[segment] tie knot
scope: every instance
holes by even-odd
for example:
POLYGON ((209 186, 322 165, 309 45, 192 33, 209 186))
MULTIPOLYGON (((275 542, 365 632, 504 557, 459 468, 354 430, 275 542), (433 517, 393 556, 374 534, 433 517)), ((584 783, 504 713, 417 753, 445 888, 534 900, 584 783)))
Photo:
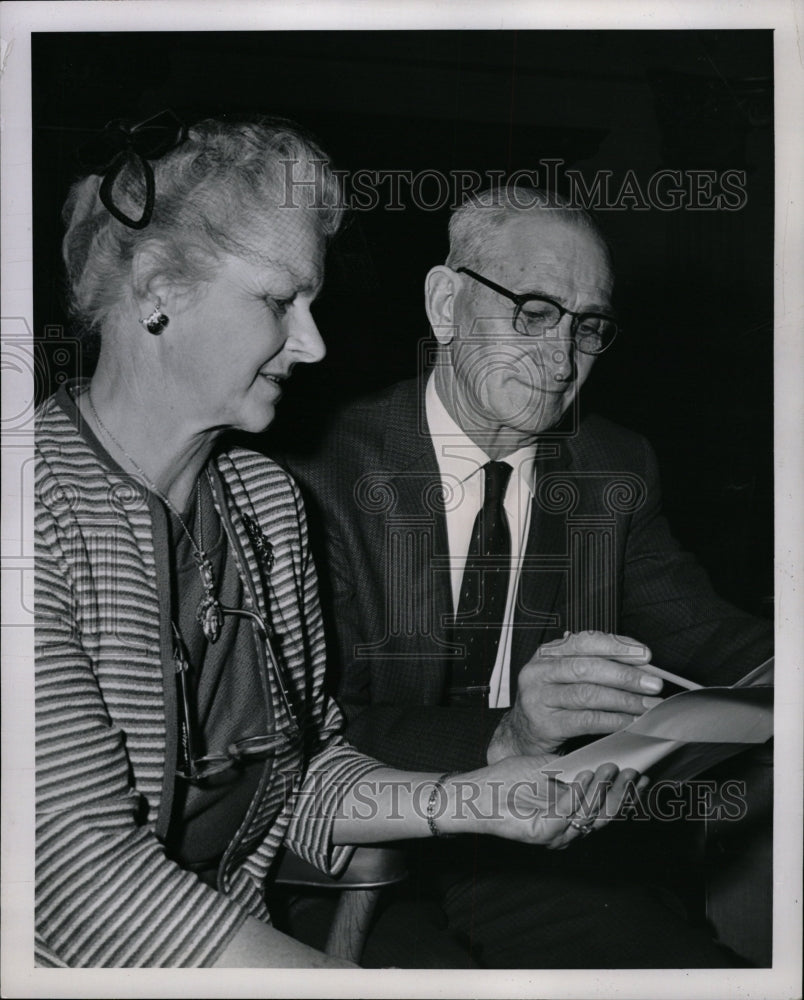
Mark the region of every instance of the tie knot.
POLYGON ((483 466, 485 474, 485 491, 484 504, 501 503, 513 468, 505 461, 490 461, 483 466))

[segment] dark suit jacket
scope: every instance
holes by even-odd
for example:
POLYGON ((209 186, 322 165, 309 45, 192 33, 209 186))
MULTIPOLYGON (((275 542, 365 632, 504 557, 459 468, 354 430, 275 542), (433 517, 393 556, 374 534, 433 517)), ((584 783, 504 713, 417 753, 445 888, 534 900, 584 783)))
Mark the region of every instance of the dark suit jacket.
MULTIPOLYGON (((445 695, 450 660, 460 652, 450 644, 447 626, 452 612, 444 503, 435 454, 424 415, 423 381, 411 380, 347 408, 333 424, 314 458, 286 461, 305 493, 329 633, 331 662, 339 697, 350 721, 349 738, 361 749, 395 766, 432 770, 467 769, 484 765, 488 742, 504 710, 446 706, 445 695)), ((562 636, 564 630, 599 629, 632 637, 650 646, 655 664, 707 684, 732 681, 771 654, 771 623, 745 615, 717 597, 695 559, 680 551, 660 513, 660 492, 655 459, 645 439, 600 417, 589 416, 572 431, 544 436, 537 465, 537 486, 517 601, 511 657, 512 695, 518 673, 540 644, 562 636)))

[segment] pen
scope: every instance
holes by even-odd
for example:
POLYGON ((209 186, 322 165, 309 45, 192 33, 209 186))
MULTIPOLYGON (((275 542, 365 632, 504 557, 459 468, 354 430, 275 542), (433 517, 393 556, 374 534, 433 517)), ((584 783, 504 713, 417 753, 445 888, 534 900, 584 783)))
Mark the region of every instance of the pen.
MULTIPOLYGON (((702 689, 703 686, 687 679, 655 666, 651 664, 635 664, 639 669, 668 681, 680 687, 690 690, 702 689)), ((568 629, 564 634, 563 638, 567 639, 571 634, 568 629)), ((761 666, 767 666, 771 662, 770 660, 761 666)))
POLYGON ((703 686, 687 679, 655 666, 651 664, 636 664, 641 670, 659 677, 685 689, 692 690, 701 689, 703 686))

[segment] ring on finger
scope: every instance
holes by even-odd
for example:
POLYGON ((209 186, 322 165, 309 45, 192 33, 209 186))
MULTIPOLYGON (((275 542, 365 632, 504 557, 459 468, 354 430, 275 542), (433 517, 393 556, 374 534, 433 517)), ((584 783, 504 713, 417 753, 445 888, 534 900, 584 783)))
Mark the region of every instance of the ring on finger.
POLYGON ((577 818, 573 817, 569 819, 569 825, 579 832, 584 836, 586 836, 591 833, 594 824, 594 820, 590 820, 585 823, 580 822, 577 818))

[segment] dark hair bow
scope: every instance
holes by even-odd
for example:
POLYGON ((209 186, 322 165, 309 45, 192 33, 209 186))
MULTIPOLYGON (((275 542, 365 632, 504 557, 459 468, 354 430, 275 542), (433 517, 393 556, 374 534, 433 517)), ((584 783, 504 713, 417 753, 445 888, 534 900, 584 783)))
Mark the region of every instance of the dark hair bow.
POLYGON ((102 131, 79 149, 79 159, 90 173, 104 175, 99 194, 101 202, 114 218, 130 228, 140 230, 147 226, 152 217, 155 197, 155 182, 154 173, 149 161, 158 159, 187 139, 187 128, 172 111, 166 110, 141 122, 133 124, 120 120, 109 122, 102 131), (140 219, 133 219, 121 211, 114 202, 113 190, 116 179, 124 168, 133 161, 139 166, 145 181, 145 202, 140 219))

